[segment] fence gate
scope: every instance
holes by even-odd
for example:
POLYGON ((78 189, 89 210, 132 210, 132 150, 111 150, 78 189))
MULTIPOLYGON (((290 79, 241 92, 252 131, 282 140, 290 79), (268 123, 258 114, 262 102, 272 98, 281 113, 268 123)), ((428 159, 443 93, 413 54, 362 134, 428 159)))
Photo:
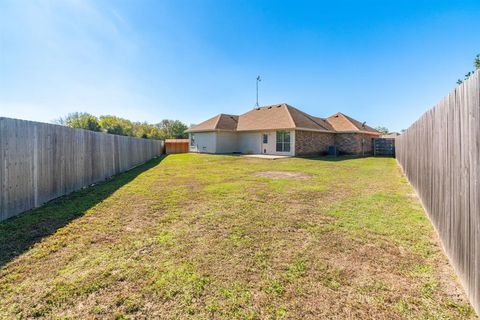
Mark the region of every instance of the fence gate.
POLYGON ((373 146, 375 156, 395 156, 395 139, 387 138, 375 138, 374 141, 374 148, 373 146))

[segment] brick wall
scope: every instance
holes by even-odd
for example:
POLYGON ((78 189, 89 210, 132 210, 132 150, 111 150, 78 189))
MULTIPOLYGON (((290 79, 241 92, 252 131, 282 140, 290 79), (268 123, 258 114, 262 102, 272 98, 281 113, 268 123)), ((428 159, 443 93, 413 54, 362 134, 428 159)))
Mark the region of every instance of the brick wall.
POLYGON ((328 151, 328 147, 334 144, 335 138, 333 133, 328 133, 309 131, 295 131, 295 154, 300 156, 305 155, 325 155, 328 151))
POLYGON ((366 134, 348 133, 337 133, 335 136, 335 145, 337 146, 337 150, 342 154, 361 155, 371 155, 373 152, 373 145, 372 138, 375 136, 366 134), (363 144, 361 143, 363 138, 363 144), (363 153, 361 152, 363 147, 363 153))
POLYGON ((363 134, 359 135, 364 139, 364 145, 363 147, 365 156, 366 155, 373 155, 373 138, 379 137, 378 136, 363 134))

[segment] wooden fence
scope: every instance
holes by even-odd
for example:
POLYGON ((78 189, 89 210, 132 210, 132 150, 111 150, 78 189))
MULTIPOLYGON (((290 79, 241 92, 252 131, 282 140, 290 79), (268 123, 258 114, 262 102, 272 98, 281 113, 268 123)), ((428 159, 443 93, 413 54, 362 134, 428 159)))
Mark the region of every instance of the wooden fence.
POLYGON ((410 182, 414 186, 440 237, 446 252, 463 285, 472 304, 479 314, 480 308, 480 74, 478 70, 470 79, 464 82, 432 109, 427 112, 400 136, 396 140, 396 151, 398 160, 410 182))
POLYGON ((63 126, 5 118, 0 118, 0 221, 36 207, 50 200, 97 182, 141 164, 163 152, 163 142, 158 140, 149 140, 69 128, 63 126))

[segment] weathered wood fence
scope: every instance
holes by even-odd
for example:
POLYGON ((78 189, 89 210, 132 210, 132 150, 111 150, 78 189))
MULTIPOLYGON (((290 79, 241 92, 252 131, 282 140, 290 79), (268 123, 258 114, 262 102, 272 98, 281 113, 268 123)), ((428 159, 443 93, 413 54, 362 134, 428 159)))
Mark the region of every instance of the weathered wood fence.
POLYGON ((416 190, 440 237, 446 252, 463 285, 472 304, 478 313, 480 312, 480 72, 478 71, 458 87, 433 108, 427 112, 400 136, 396 140, 396 152, 398 161, 409 180, 416 190))
POLYGON ((0 118, 0 221, 36 207, 50 200, 97 182, 141 164, 163 152, 163 141, 142 139, 69 128, 64 126, 5 118, 0 118))

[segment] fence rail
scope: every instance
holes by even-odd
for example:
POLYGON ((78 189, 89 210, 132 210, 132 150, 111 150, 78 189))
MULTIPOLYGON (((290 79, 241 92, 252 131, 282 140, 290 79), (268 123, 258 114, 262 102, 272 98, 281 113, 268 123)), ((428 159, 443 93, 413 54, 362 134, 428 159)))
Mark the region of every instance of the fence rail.
POLYGON ((480 72, 478 71, 458 87, 433 108, 427 112, 400 136, 396 140, 396 152, 398 161, 409 180, 416 190, 440 237, 446 252, 463 285, 472 304, 479 314, 480 308, 480 72))
POLYGON ((50 124, 5 118, 0 118, 0 221, 36 207, 52 199, 64 195, 122 172, 147 161, 163 152, 163 142, 158 140, 151 140, 100 133, 50 124))

